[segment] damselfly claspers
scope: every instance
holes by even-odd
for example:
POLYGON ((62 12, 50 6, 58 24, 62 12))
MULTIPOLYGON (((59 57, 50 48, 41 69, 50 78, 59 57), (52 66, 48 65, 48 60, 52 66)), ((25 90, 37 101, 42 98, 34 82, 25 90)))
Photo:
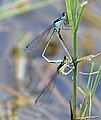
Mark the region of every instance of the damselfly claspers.
MULTIPOLYGON (((52 93, 56 80, 57 79, 55 79, 58 74, 62 74, 67 76, 68 75, 72 72, 75 67, 74 66, 73 58, 72 57, 70 53, 63 40, 60 33, 60 28, 58 31, 58 35, 57 33, 60 43, 61 41, 61 43, 67 54, 68 55, 63 57, 65 58, 62 60, 53 60, 55 61, 51 60, 47 60, 51 63, 60 63, 59 66, 58 66, 56 71, 51 78, 51 79, 46 87, 44 88, 35 101, 35 105, 40 105, 46 102, 52 93), (69 71, 67 72, 65 72, 65 68, 66 69, 69 68, 69 71)), ((46 57, 45 59, 47 59, 46 57)))

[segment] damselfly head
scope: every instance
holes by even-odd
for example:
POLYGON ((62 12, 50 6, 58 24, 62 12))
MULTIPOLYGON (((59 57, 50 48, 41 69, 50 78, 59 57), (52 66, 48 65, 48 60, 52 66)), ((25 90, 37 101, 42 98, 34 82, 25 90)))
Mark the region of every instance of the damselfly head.
POLYGON ((68 57, 66 56, 64 56, 64 58, 63 62, 66 63, 68 62, 68 57))
POLYGON ((61 19, 66 20, 66 14, 67 13, 63 12, 61 18, 61 19))
POLYGON ((66 60, 66 56, 64 56, 64 60, 66 60))
POLYGON ((68 17, 66 12, 63 12, 61 18, 62 19, 68 21, 68 17))
POLYGON ((67 13, 63 12, 60 18, 60 20, 66 20, 66 14, 67 13))
POLYGON ((66 56, 64 56, 64 60, 68 59, 68 57, 66 56))
POLYGON ((63 11, 62 16, 66 16, 66 13, 64 12, 63 11))

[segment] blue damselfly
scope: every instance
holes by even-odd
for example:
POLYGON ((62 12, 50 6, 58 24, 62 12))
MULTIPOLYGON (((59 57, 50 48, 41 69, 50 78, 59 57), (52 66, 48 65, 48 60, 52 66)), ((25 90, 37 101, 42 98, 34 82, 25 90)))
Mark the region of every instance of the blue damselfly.
POLYGON ((35 50, 36 49, 40 47, 43 42, 47 39, 49 40, 48 44, 50 42, 52 37, 55 32, 56 34, 58 29, 61 25, 62 29, 68 29, 69 23, 68 24, 68 19, 65 12, 63 12, 61 16, 54 21, 53 24, 48 27, 42 34, 38 36, 33 40, 26 46, 26 49, 28 53, 35 50))

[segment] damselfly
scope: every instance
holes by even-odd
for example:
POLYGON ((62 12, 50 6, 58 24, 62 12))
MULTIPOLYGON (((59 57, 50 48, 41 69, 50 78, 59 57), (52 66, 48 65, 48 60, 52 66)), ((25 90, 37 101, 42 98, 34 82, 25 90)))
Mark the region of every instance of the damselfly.
POLYGON ((73 60, 71 55, 62 38, 60 34, 60 28, 61 26, 63 30, 64 29, 64 25, 66 30, 69 24, 68 21, 66 14, 67 13, 63 13, 59 18, 54 21, 52 25, 47 28, 42 34, 37 37, 26 46, 27 52, 31 52, 38 48, 39 48, 40 45, 47 39, 48 39, 48 41, 44 50, 42 54, 42 57, 47 61, 50 63, 60 63, 60 65, 58 66, 56 71, 51 78, 50 82, 48 84, 40 94, 36 100, 35 103, 35 104, 39 105, 37 104, 42 104, 47 101, 47 100, 50 96, 53 90, 56 80, 57 79, 55 79, 58 74, 60 73, 64 75, 68 75, 69 74, 73 71, 74 67, 73 60), (58 33, 55 35, 57 35, 60 42, 65 50, 67 54, 68 55, 63 57, 65 58, 62 60, 50 60, 46 57, 45 56, 45 52, 49 44, 54 33, 58 33), (69 68, 69 71, 67 72, 65 72, 66 67, 67 68, 69 68))
POLYGON ((60 29, 59 27, 58 34, 57 33, 59 40, 61 43, 67 54, 68 55, 63 57, 65 58, 62 60, 49 60, 45 57, 44 55, 45 59, 46 59, 49 61, 47 62, 54 63, 60 63, 60 65, 58 66, 56 71, 51 78, 51 79, 48 84, 39 95, 36 100, 35 103, 37 105, 44 104, 42 103, 46 102, 52 93, 56 80, 57 79, 55 79, 58 74, 62 74, 67 76, 68 75, 73 71, 74 67, 73 59, 70 53, 63 40, 60 33, 60 29), (65 72, 65 68, 66 69, 69 68, 69 71, 67 72, 65 72))
POLYGON ((28 53, 31 52, 40 47, 40 45, 47 39, 49 40, 48 44, 50 42, 52 37, 55 32, 56 34, 58 29, 61 25, 62 29, 68 29, 69 23, 68 24, 68 19, 65 12, 63 12, 61 16, 54 21, 53 24, 48 27, 42 34, 38 36, 26 46, 26 49, 28 53))

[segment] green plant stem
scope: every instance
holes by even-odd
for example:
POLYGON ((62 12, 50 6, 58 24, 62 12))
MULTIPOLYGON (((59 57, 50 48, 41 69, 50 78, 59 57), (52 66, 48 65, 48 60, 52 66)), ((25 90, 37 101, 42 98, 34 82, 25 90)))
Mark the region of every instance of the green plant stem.
MULTIPOLYGON (((86 86, 85 96, 87 96, 88 91, 90 86, 91 79, 91 75, 89 75, 88 82, 86 86)), ((90 73, 92 73, 94 68, 94 64, 93 62, 91 68, 90 73)))
POLYGON ((73 89, 72 87, 73 91, 73 118, 76 118, 76 111, 77 99, 77 64, 75 67, 73 78, 73 89))
MULTIPOLYGON (((91 95, 91 99, 92 99, 94 95, 98 85, 101 75, 101 66, 100 64, 99 70, 97 71, 99 71, 96 77, 92 90, 91 95)), ((86 116, 89 109, 90 104, 90 100, 89 98, 88 104, 86 106, 84 113, 84 118, 86 116)))
MULTIPOLYGON (((80 13, 77 18, 78 3, 78 0, 75 0, 74 4, 75 6, 73 12, 74 10, 74 18, 73 16, 74 20, 74 34, 72 35, 73 37, 73 53, 74 61, 78 60, 77 59, 78 53, 78 48, 77 50, 78 46, 78 41, 77 34, 78 28, 80 24, 82 16, 83 16, 85 4, 88 2, 85 2, 83 3, 79 12, 80 13)), ((77 76, 78 71, 78 67, 76 63, 75 66, 73 78, 73 106, 74 110, 73 108, 74 112, 74 118, 76 118, 76 109, 77 97, 76 99, 77 95, 77 78, 78 74, 77 76)))
MULTIPOLYGON (((89 88, 91 79, 91 75, 89 75, 88 82, 86 88, 85 95, 84 93, 84 98, 81 105, 80 112, 80 117, 82 117, 83 109, 84 109, 85 99, 87 96, 87 95, 89 88)), ((94 64, 93 62, 91 68, 90 73, 92 73, 94 68, 94 64)))
POLYGON ((75 7, 74 0, 71 0, 72 8, 72 13, 73 15, 74 5, 75 7))
POLYGON ((75 28, 76 32, 80 24, 82 17, 84 13, 85 8, 84 10, 86 3, 87 5, 87 1, 85 0, 85 2, 83 2, 79 11, 79 12, 76 25, 75 28))
POLYGON ((77 32, 78 31, 74 31, 73 40, 73 55, 75 62, 77 60, 78 52, 77 47, 78 49, 78 45, 77 42, 78 44, 77 32))
MULTIPOLYGON (((73 21, 71 8, 70 4, 70 0, 66 0, 66 9, 68 17, 70 28, 72 36, 74 33, 74 25, 73 21)), ((73 35, 72 38, 73 40, 73 35)))
POLYGON ((74 7, 73 12, 74 10, 73 14, 74 18, 73 16, 74 22, 74 28, 75 26, 77 21, 77 17, 78 5, 78 0, 74 0, 74 7))
MULTIPOLYGON (((70 28, 71 29, 72 39, 73 53, 73 59, 76 61, 78 55, 77 46, 77 31, 74 30, 75 22, 73 22, 74 15, 73 17, 70 4, 70 0, 66 0, 66 8, 68 16, 70 28)), ((77 70, 78 72, 77 67, 78 69, 77 64, 73 65, 75 66, 73 78, 73 86, 72 84, 73 88, 72 87, 73 91, 72 89, 73 96, 73 118, 76 118, 76 111, 77 97, 77 70)), ((77 13, 77 9, 76 6, 77 8, 77 3, 74 3, 76 2, 72 0, 72 5, 73 5, 75 6, 72 6, 73 14, 75 13, 76 14, 77 13), (76 12, 74 10, 75 8, 76 12)))
MULTIPOLYGON (((76 111, 77 97, 77 79, 78 73, 77 75, 78 71, 77 73, 78 69, 78 68, 77 64, 74 64, 75 67, 73 77, 73 111, 74 115, 73 115, 75 119, 76 117, 76 111)), ((76 61, 78 55, 77 46, 77 33, 75 30, 73 38, 73 53, 74 61, 76 61)))

